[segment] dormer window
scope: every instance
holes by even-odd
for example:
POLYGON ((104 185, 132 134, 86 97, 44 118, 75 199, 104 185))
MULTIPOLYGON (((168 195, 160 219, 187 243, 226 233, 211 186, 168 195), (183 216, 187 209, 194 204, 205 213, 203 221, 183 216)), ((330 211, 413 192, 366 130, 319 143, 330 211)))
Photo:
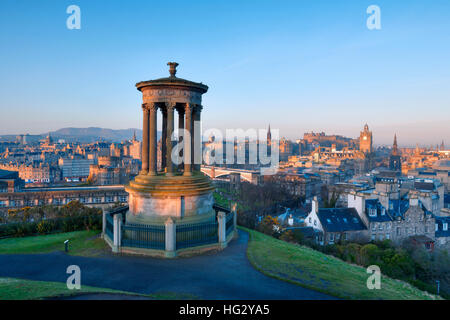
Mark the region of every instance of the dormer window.
POLYGON ((381 213, 382 216, 384 216, 386 212, 385 213, 385 209, 383 206, 381 213))
POLYGON ((443 231, 447 231, 448 229, 448 223, 443 223, 443 231))
POLYGON ((369 208, 369 216, 372 217, 376 217, 377 215, 377 210, 373 208, 369 208))

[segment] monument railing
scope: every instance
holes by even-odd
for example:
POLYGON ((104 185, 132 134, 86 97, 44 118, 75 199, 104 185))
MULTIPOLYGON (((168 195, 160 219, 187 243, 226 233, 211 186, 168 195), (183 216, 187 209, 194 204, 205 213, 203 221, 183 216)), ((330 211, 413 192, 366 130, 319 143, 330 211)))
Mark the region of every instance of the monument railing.
POLYGON ((166 251, 183 249, 208 245, 225 243, 227 238, 235 229, 235 213, 229 209, 220 206, 214 205, 214 209, 217 214, 215 219, 210 221, 185 224, 173 224, 173 237, 174 249, 168 249, 167 236, 171 237, 166 225, 157 225, 128 223, 125 218, 125 214, 128 207, 124 207, 116 208, 106 213, 104 219, 104 233, 114 245, 118 253, 120 247, 147 249, 166 251))
POLYGON ((176 228, 176 249, 180 249, 198 246, 209 244, 218 243, 218 223, 216 219, 215 221, 204 223, 177 225, 176 228))
POLYGON ((127 223, 122 225, 122 246, 142 248, 162 250, 165 250, 165 225, 155 225, 133 224, 127 223))
POLYGON ((114 238, 114 229, 113 216, 109 215, 111 214, 106 214, 106 223, 105 232, 108 237, 112 242, 114 238))
POLYGON ((234 212, 229 212, 226 216, 226 236, 228 236, 232 231, 233 233, 234 227, 234 212))

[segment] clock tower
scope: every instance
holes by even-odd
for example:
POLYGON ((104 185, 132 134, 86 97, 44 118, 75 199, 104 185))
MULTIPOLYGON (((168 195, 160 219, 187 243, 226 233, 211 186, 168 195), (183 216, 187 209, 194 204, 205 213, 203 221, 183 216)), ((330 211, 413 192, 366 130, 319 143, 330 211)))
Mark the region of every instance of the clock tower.
POLYGON ((364 153, 372 153, 372 133, 373 132, 369 131, 369 128, 367 124, 364 127, 364 129, 361 133, 360 131, 359 147, 360 151, 364 153))

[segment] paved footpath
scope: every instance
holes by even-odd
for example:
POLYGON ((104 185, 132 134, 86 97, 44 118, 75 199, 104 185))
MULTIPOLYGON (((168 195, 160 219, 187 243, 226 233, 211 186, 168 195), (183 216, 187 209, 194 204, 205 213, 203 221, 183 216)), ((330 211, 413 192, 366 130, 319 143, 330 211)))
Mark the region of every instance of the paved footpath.
POLYGON ((265 276, 252 267, 246 256, 246 251, 249 234, 239 230, 239 238, 231 242, 226 249, 218 253, 188 258, 180 258, 170 260, 131 256, 110 256, 91 258, 66 255, 62 252, 55 252, 47 254, 0 255, 0 277, 10 277, 34 280, 65 282, 67 278, 66 269, 68 265, 78 265, 81 269, 81 284, 86 285, 140 293, 173 292, 191 294, 202 299, 335 299, 327 295, 289 283, 265 276))

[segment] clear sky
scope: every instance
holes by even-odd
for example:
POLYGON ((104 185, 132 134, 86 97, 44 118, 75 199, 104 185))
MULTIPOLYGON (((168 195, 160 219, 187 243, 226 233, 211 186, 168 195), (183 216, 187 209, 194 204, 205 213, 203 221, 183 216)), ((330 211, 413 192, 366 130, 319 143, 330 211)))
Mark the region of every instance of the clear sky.
POLYGON ((373 131, 375 144, 391 143, 396 132, 400 145, 437 144, 443 139, 450 145, 450 0, 418 1, 343 0, 339 1, 309 0, 275 1, 257 0, 160 1, 42 0, 38 1, 0 0, 0 134, 41 133, 64 127, 81 127, 94 126, 117 129, 141 126, 141 94, 133 86, 138 82, 168 75, 167 61, 180 62, 177 76, 208 84, 211 90, 204 96, 203 128, 266 128, 269 123, 283 136, 294 139, 302 136, 305 131, 319 131, 356 137, 366 122, 373 131), (70 30, 66 28, 67 8, 71 3, 81 7, 81 30, 70 30), (370 30, 366 27, 367 7, 373 3, 381 8, 381 30, 370 30))

